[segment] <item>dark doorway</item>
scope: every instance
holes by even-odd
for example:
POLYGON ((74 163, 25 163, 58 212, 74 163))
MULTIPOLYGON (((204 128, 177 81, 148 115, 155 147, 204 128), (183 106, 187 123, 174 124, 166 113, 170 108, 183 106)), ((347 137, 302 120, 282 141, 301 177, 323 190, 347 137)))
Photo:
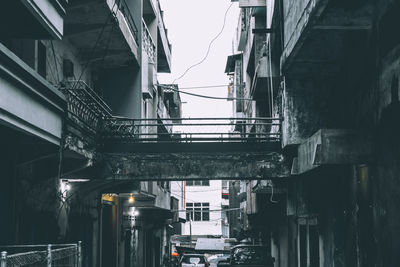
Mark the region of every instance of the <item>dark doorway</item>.
POLYGON ((102 213, 102 253, 101 251, 102 265, 104 267, 115 267, 117 264, 117 239, 118 241, 117 232, 117 207, 113 205, 104 205, 102 213))

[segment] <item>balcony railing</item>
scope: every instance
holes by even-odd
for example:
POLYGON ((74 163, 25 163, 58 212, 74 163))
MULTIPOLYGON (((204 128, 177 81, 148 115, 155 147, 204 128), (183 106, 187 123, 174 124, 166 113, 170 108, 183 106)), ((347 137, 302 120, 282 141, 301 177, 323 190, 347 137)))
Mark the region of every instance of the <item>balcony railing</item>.
POLYGON ((97 131, 101 125, 102 120, 106 118, 111 117, 111 110, 107 104, 103 101, 93 89, 83 81, 68 81, 64 83, 65 85, 61 90, 67 98, 67 103, 68 115, 70 119, 79 124, 83 124, 91 130, 93 131, 97 131))
POLYGON ((251 141, 256 142, 276 142, 280 141, 281 135, 281 119, 275 118, 243 118, 239 119, 225 118, 189 118, 149 119, 132 119, 112 117, 104 120, 102 136, 105 141, 140 142, 148 143, 149 142, 247 142, 251 141), (173 132, 159 132, 160 127, 169 127, 173 127, 173 132), (176 121, 183 121, 177 125, 176 121), (236 128, 236 131, 232 130, 236 128))
POLYGON ((138 45, 139 43, 139 35, 138 37, 139 32, 137 27, 133 19, 132 13, 128 6, 126 2, 126 0, 121 0, 123 1, 119 1, 119 9, 124 16, 127 21, 127 23, 135 40, 138 45))
POLYGON ((142 34, 142 44, 144 51, 146 51, 147 54, 150 60, 155 63, 156 61, 156 47, 155 43, 152 38, 149 30, 147 27, 147 26, 143 19, 142 22, 143 27, 142 34))

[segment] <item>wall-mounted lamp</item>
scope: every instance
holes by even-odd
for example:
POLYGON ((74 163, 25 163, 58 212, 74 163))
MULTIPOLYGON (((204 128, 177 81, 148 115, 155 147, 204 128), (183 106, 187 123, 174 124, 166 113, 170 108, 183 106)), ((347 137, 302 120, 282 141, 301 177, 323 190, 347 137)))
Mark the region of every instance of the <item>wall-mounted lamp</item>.
POLYGON ((130 196, 128 200, 129 203, 133 204, 135 200, 132 193, 131 195, 130 193, 130 196))

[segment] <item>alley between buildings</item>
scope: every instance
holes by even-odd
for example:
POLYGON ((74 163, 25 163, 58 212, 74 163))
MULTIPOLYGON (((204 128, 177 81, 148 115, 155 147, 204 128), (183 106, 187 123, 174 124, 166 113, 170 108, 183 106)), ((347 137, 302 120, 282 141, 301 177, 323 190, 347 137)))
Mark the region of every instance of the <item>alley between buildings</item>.
POLYGON ((399 80, 400 69, 399 0, 167 0, 13 0, 0 3, 0 210, 0 266, 151 267, 216 267, 220 266, 311 267, 400 267, 400 207, 400 113, 399 80))

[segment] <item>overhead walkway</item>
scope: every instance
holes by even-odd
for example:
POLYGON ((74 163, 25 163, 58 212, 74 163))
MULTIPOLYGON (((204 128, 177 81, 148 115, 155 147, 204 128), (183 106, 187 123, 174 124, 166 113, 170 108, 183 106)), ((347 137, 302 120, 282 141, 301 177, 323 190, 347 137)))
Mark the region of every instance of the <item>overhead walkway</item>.
POLYGON ((69 102, 69 113, 66 128, 71 130, 72 135, 79 132, 82 138, 88 135, 87 139, 95 143, 95 158, 86 170, 75 173, 69 173, 70 177, 83 178, 90 176, 100 179, 171 180, 210 179, 269 179, 286 177, 289 172, 281 152, 281 118, 275 118, 168 118, 138 119, 117 117, 113 116, 105 103, 86 93, 82 94, 79 90, 85 90, 85 87, 76 86, 64 91, 69 99, 75 100, 69 102), (78 109, 74 103, 79 103, 78 109), (87 129, 82 132, 78 129, 87 129), (84 98, 79 97, 84 94, 84 98))

